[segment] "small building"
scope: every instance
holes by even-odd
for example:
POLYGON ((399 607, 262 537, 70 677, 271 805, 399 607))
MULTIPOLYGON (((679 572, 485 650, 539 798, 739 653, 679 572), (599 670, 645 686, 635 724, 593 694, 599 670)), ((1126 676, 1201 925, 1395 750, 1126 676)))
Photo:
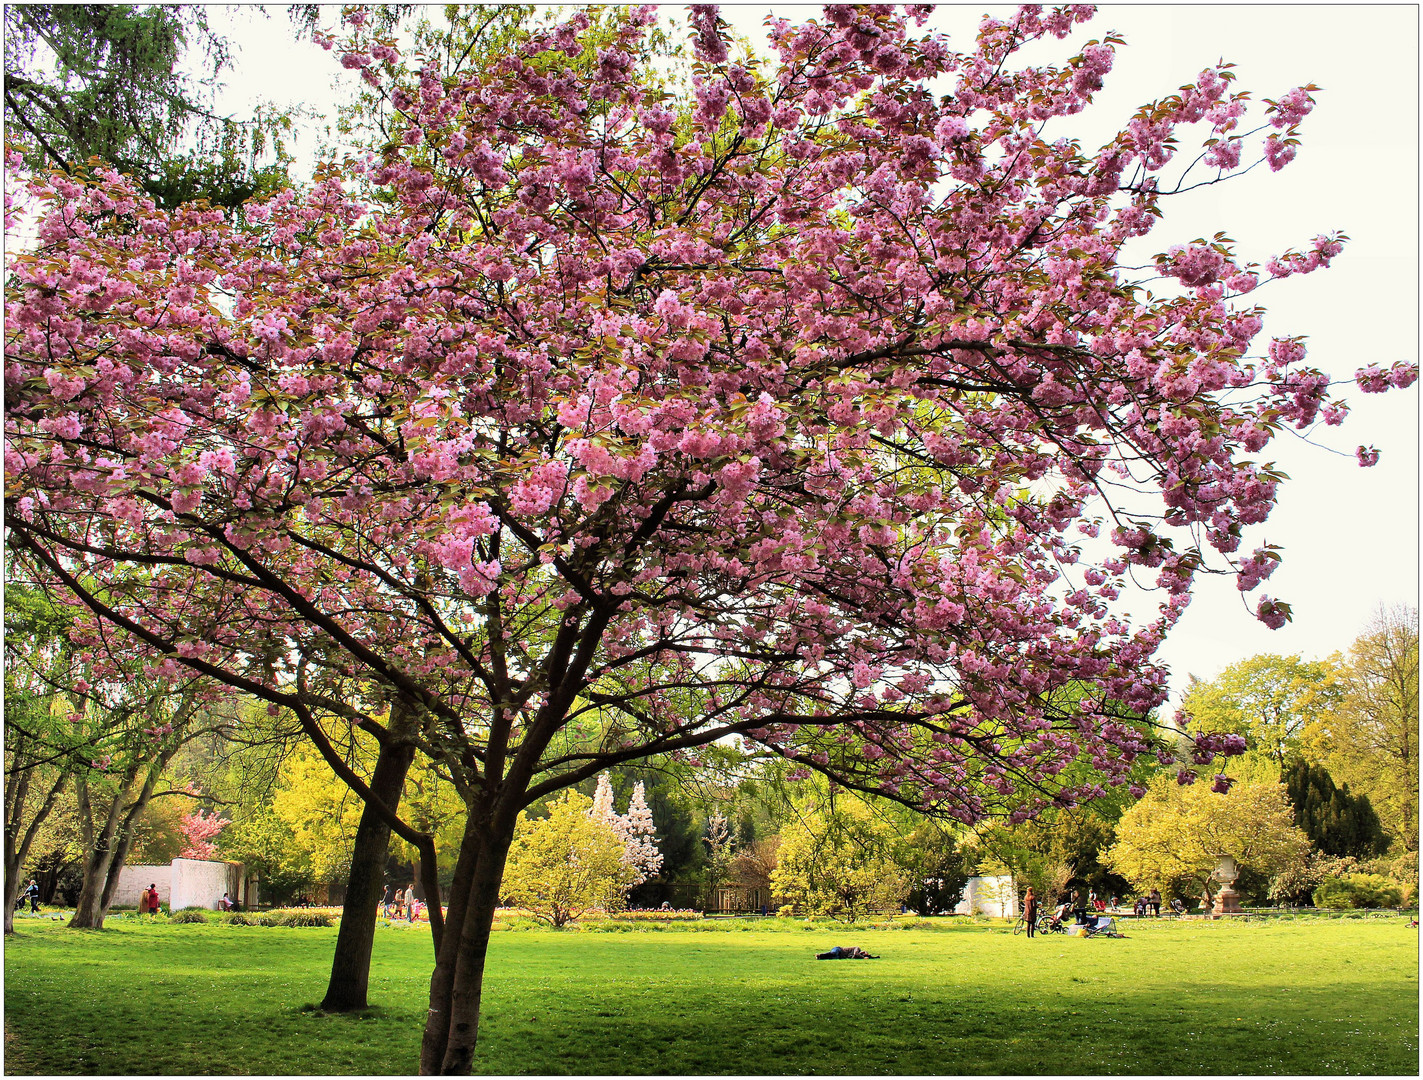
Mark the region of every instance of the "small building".
POLYGON ((954 913, 968 915, 982 915, 1004 918, 1015 918, 1019 912, 1018 896, 1015 883, 1009 875, 975 876, 969 878, 958 905, 954 909, 954 913))

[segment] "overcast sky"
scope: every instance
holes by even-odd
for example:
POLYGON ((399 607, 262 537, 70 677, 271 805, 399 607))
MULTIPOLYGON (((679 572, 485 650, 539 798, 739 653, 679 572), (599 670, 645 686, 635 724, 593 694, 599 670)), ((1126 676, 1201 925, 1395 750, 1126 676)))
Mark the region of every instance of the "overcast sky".
MULTIPOLYGON (((1418 359, 1417 8, 1410 6, 1107 6, 1068 42, 1041 43, 1030 56, 1033 61, 1063 60, 1073 45, 1116 29, 1127 38, 1105 87, 1087 113, 1060 121, 1056 132, 1095 147, 1110 139, 1139 104, 1169 94, 1219 58, 1235 63, 1240 86, 1260 99, 1312 81, 1320 86, 1297 159, 1278 175, 1260 169, 1241 179, 1168 200, 1166 218, 1149 239, 1155 250, 1222 230, 1238 242, 1240 256, 1262 262, 1323 232, 1342 230, 1352 238, 1330 270, 1272 285, 1255 294, 1270 311, 1259 344, 1272 335, 1308 335, 1310 362, 1346 381, 1361 365, 1418 359)), ((1238 659, 1262 652, 1322 657, 1347 648, 1380 603, 1418 603, 1418 388, 1382 396, 1340 388, 1356 411, 1343 427, 1316 431, 1317 446, 1284 433, 1270 450, 1290 479, 1268 524, 1247 532, 1242 552, 1268 542, 1284 547, 1285 561, 1262 590, 1294 606, 1294 622, 1275 632, 1254 621, 1230 578, 1201 580, 1189 610, 1162 649, 1177 699, 1189 673, 1207 679, 1238 659), (1379 465, 1361 470, 1352 453, 1361 442, 1383 451, 1379 465)), ((333 80, 350 86, 350 76, 310 42, 294 43, 280 13, 267 21, 248 8, 231 17, 238 64, 227 76, 226 109, 241 115, 258 98, 330 112, 333 80)), ((930 21, 962 49, 971 48, 977 20, 985 11, 1006 18, 1011 7, 941 7, 930 21)), ((766 5, 723 6, 723 16, 750 39, 761 41, 766 5)), ((779 16, 816 15, 815 6, 777 5, 779 16)), ((668 6, 668 17, 680 20, 686 8, 668 6)))

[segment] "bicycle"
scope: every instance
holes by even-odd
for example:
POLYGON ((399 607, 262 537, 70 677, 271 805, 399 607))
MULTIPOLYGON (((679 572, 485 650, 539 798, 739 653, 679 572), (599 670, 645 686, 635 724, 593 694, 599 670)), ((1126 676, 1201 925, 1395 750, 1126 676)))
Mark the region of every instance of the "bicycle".
POLYGON ((1068 930, 1064 920, 1055 917, 1050 914, 1044 914, 1038 918, 1036 930, 1038 935, 1061 934, 1067 934, 1068 930))
POLYGON ((1027 921, 1024 916, 1020 915, 1017 919, 1012 929, 1012 934, 1016 936, 1024 932, 1027 927, 1027 921))

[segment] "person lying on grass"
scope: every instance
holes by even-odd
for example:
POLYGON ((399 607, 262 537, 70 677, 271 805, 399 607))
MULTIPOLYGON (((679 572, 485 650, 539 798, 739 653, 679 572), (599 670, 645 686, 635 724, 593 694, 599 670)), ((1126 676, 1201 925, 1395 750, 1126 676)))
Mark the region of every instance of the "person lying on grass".
POLYGON ((816 959, 820 960, 829 959, 867 959, 880 958, 858 947, 852 947, 846 948, 837 946, 826 952, 817 954, 816 959))

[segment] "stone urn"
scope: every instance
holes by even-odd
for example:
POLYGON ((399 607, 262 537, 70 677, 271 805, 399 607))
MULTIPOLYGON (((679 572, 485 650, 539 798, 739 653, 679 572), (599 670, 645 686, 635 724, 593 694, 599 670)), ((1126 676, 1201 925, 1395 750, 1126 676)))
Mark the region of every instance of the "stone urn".
POLYGON ((1232 887, 1239 874, 1238 866, 1232 855, 1222 854, 1218 856, 1218 864, 1211 876, 1222 884, 1216 896, 1211 912, 1212 918, 1241 913, 1238 894, 1232 887))

